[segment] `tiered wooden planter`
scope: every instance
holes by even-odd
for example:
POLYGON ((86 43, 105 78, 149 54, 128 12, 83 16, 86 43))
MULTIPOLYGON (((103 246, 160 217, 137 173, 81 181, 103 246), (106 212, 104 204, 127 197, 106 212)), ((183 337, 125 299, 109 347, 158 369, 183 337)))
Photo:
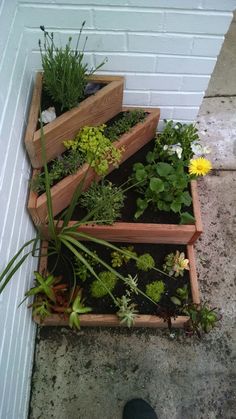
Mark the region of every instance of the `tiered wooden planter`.
MULTIPOLYGON (((81 326, 93 326, 114 327, 121 326, 119 320, 116 315, 106 314, 85 314, 80 316, 80 320, 81 326)), ((200 300, 196 268, 193 245, 187 245, 187 255, 189 262, 190 272, 189 270, 192 300, 194 304, 199 304, 200 300)), ((160 317, 153 315, 145 315, 139 314, 135 321, 134 327, 163 328, 167 327, 167 323, 160 317)), ((39 316, 34 316, 34 321, 42 326, 68 326, 68 317, 64 315, 53 314, 42 322, 40 322, 39 316)), ((186 316, 179 316, 175 319, 172 319, 172 325, 176 328, 181 328, 190 319, 186 316)), ((47 256, 41 256, 39 266, 39 273, 44 274, 47 270, 47 256)), ((47 248, 47 242, 43 242, 42 245, 41 252, 45 255, 47 248)), ((158 238, 155 243, 159 243, 158 238)))
MULTIPOLYGON (((201 234, 203 230, 201 215, 200 206, 196 181, 191 181, 191 190, 194 218, 195 216, 195 223, 191 225, 164 224, 144 223, 116 222, 112 225, 95 225, 90 224, 79 227, 78 230, 94 237, 113 242, 147 243, 162 243, 185 244, 193 244, 201 234)), ((48 224, 40 224, 40 230, 44 238, 49 240, 48 224)), ((62 222, 57 223, 56 219, 55 221, 58 230, 62 227, 62 222)), ((72 226, 80 220, 69 222, 69 226, 72 226)))
MULTIPOLYGON (((90 76, 89 81, 97 83, 104 84, 103 88, 83 101, 76 107, 66 112, 44 127, 44 132, 47 162, 61 154, 65 151, 63 144, 64 139, 72 139, 82 126, 97 126, 109 120, 121 111, 122 107, 123 92, 124 78, 120 76, 90 76)), ((33 93, 27 128, 25 138, 25 145, 33 168, 41 168, 43 165, 42 160, 41 149, 40 130, 37 130, 41 99, 43 80, 43 73, 37 73, 35 85, 33 93)))
MULTIPOLYGON (((130 157, 152 139, 156 135, 156 130, 160 115, 160 110, 158 109, 147 108, 146 110, 148 114, 145 120, 137 124, 128 132, 121 136, 119 140, 113 143, 118 149, 124 147, 121 163, 130 157)), ((93 169, 89 168, 87 164, 84 164, 77 172, 76 174, 68 176, 51 188, 51 193, 53 205, 53 213, 55 217, 58 214, 68 206, 75 190, 87 171, 86 180, 85 180, 83 189, 86 190, 93 180, 99 180, 99 178, 96 174, 93 169)), ((47 223, 47 207, 46 192, 39 196, 35 193, 31 191, 29 196, 28 209, 35 224, 38 227, 47 223)), ((33 171, 33 176, 40 172, 39 169, 33 171)), ((123 108, 122 111, 128 111, 135 108, 123 108)), ((115 168, 111 165, 109 172, 110 172, 115 168)))

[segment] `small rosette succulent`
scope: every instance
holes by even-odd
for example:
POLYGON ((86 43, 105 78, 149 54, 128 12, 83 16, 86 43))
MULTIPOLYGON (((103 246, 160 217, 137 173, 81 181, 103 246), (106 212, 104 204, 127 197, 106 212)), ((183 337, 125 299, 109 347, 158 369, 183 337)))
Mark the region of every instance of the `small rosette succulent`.
POLYGON ((165 258, 165 263, 163 264, 163 268, 165 272, 166 272, 171 276, 180 277, 178 276, 183 276, 185 270, 189 270, 189 260, 185 258, 185 256, 184 252, 179 253, 178 249, 175 254, 173 253, 168 254, 165 258))

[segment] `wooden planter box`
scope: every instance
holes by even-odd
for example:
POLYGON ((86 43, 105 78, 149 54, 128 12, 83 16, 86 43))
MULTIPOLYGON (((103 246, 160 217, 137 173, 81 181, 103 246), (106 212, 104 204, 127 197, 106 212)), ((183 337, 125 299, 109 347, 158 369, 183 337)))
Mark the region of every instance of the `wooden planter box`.
MULTIPOLYGON (((106 314, 85 314, 80 316, 80 320, 81 326, 87 326, 94 327, 92 326, 115 327, 121 327, 119 320, 116 315, 106 314)), ((189 273, 192 298, 193 303, 199 304, 200 300, 196 267, 193 245, 187 245, 187 256, 189 260, 189 265, 190 269, 189 273)), ((154 315, 145 315, 139 314, 135 321, 134 327, 159 328, 167 328, 167 323, 161 318, 154 315)), ((34 321, 42 326, 68 326, 68 317, 56 314, 53 314, 42 322, 41 323, 38 316, 33 317, 34 321)), ((179 316, 175 319, 172 319, 172 324, 174 328, 182 328, 189 319, 187 316, 179 316)), ((47 256, 41 256, 39 264, 39 272, 42 274, 47 271, 47 256)), ((47 248, 47 242, 43 242, 41 250, 43 253, 47 248)))
MULTIPOLYGON (((82 126, 97 126, 109 120, 121 111, 122 107, 124 78, 120 76, 91 76, 88 81, 106 84, 103 88, 80 103, 78 107, 72 109, 66 112, 44 127, 44 131, 47 162, 61 154, 65 149, 62 142, 66 139, 72 139, 82 126)), ((36 77, 27 127, 25 137, 25 144, 33 168, 39 168, 43 166, 41 152, 40 130, 37 130, 41 99, 43 78, 43 73, 39 72, 36 77)))
MULTIPOLYGON (((85 225, 77 229, 78 230, 94 237, 106 240, 112 242, 158 243, 189 244, 193 244, 201 234, 203 230, 200 206, 197 187, 197 181, 191 181, 191 192, 193 205, 193 209, 195 220, 195 224, 190 225, 142 223, 116 222, 112 225, 85 225)), ((40 226, 40 230, 45 239, 49 239, 48 226, 45 224, 40 226)), ((72 226, 78 221, 70 221, 68 226, 72 226)), ((63 222, 59 222, 56 227, 60 229, 63 222)))
MULTIPOLYGON (((160 115, 160 109, 146 108, 148 114, 145 120, 137 124, 128 132, 122 135, 119 140, 113 143, 118 149, 124 147, 125 150, 123 154, 120 164, 130 157, 152 139, 156 135, 156 130, 160 115)), ((88 171, 84 185, 84 191, 88 188, 92 181, 101 179, 96 174, 92 168, 88 169, 88 165, 84 164, 77 172, 76 174, 68 176, 51 188, 52 201, 53 205, 53 213, 55 217, 58 214, 67 207, 68 207, 74 192, 79 183, 83 178, 86 171, 88 171)), ((44 225, 47 221, 47 211, 46 192, 39 196, 32 191, 30 191, 28 205, 28 209, 36 226, 44 225)), ((33 170, 33 176, 40 172, 39 169, 33 170)), ((121 110, 126 111, 132 110, 135 108, 124 108, 121 110)), ((115 166, 111 166, 109 172, 113 170, 115 166)))
POLYGON ((193 211, 195 219, 195 224, 183 225, 168 224, 140 223, 120 222, 116 222, 112 225, 87 225, 80 227, 79 231, 81 231, 92 236, 113 242, 120 242, 153 243, 158 239, 158 243, 189 244, 193 244, 201 234, 203 230, 200 206, 197 187, 197 181, 191 181, 191 191, 193 206, 193 211))

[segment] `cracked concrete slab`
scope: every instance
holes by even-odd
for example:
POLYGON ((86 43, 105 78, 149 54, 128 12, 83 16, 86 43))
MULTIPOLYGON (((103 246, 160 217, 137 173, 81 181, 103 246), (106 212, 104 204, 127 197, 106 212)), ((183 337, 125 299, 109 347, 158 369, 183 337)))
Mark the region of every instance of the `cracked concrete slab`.
POLYGON ((236 224, 235 203, 236 172, 213 172, 211 176, 202 179, 199 185, 202 210, 205 231, 196 247, 201 292, 203 299, 220 308, 223 316, 219 327, 200 341, 196 338, 186 338, 181 334, 172 339, 167 331, 155 330, 99 329, 84 329, 77 333, 65 328, 39 328, 36 349, 34 371, 32 381, 32 392, 29 419, 55 418, 60 419, 121 419, 123 407, 126 401, 134 397, 141 397, 150 402, 158 414, 159 419, 235 419, 236 405, 236 377, 235 362, 236 358, 235 305, 236 277, 236 251, 235 240, 236 224))
POLYGON ((205 98, 201 106, 198 118, 197 126, 198 126, 200 138, 202 139, 203 144, 210 146, 212 151, 209 157, 212 162, 215 169, 236 170, 236 111, 235 113, 236 105, 236 97, 225 97, 223 98, 205 98))

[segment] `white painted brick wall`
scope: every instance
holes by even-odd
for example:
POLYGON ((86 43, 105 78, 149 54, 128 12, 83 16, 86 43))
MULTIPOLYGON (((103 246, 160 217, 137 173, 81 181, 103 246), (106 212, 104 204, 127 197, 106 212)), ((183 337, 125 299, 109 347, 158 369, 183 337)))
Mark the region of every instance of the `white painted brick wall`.
MULTIPOLYGON (((0 13, 0 99, 0 168, 0 218, 1 222, 0 235, 0 273, 9 260, 23 243, 34 236, 34 229, 25 208, 25 204, 28 191, 29 165, 23 145, 23 137, 28 110, 29 95, 32 87, 32 74, 27 71, 27 52, 25 46, 24 27, 17 15, 17 2, 13 0, 1 2, 0 13)), ((31 283, 35 262, 30 259, 15 276, 13 282, 9 284, 0 298, 0 414, 0 419, 25 419, 27 415, 30 387, 30 377, 32 365, 35 335, 35 328, 31 319, 31 314, 25 304, 18 308, 19 302, 23 299, 25 291, 31 283)))
POLYGON ((56 32, 61 44, 65 44, 68 36, 78 33, 82 20, 86 20, 84 35, 89 37, 86 49, 86 58, 91 65, 98 65, 106 56, 109 60, 102 69, 101 73, 126 75, 126 84, 123 102, 127 105, 142 106, 165 106, 162 112, 162 116, 168 113, 187 121, 192 121, 195 117, 202 100, 203 94, 207 87, 226 33, 232 18, 232 11, 236 6, 236 0, 167 0, 114 0, 78 0, 74 1, 64 0, 34 0, 19 0, 19 12, 24 22, 26 36, 28 41, 29 55, 32 51, 32 64, 34 68, 40 68, 40 57, 38 53, 38 38, 42 35, 38 27, 43 24, 56 32))
MULTIPOLYGON (((124 103, 128 105, 161 107, 162 118, 180 120, 189 122, 195 119, 231 19, 233 11, 236 7, 236 0, 71 0, 1 0, 0 5, 0 138, 1 145, 0 162, 1 171, 0 178, 1 203, 0 208, 1 229, 0 238, 0 269, 26 239, 33 237, 34 229, 26 212, 25 207, 30 169, 23 144, 23 137, 26 124, 31 93, 33 72, 41 67, 38 45, 38 39, 42 34, 38 27, 43 24, 49 29, 57 32, 61 43, 65 44, 68 36, 79 32, 82 21, 87 20, 83 37, 88 35, 89 39, 86 48, 86 59, 91 66, 99 63, 106 56, 109 60, 101 71, 110 74, 123 74, 126 78, 124 97, 124 103)), ((34 327, 31 321, 30 314, 25 305, 17 306, 31 282, 35 262, 29 260, 19 272, 0 298, 0 395, 0 419, 26 419, 29 393, 29 383, 34 343, 34 327)))

